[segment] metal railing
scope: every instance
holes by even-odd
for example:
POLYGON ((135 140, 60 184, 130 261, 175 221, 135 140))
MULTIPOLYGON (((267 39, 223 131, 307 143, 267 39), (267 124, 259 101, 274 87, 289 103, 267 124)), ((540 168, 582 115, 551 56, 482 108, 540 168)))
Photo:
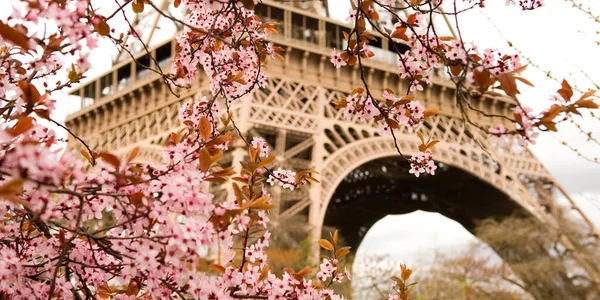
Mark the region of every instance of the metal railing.
MULTIPOLYGON (((153 76, 151 71, 139 66, 137 62, 143 60, 148 63, 150 68, 160 68, 168 73, 171 58, 175 51, 175 40, 171 39, 149 49, 150 55, 157 60, 158 64, 147 58, 147 53, 140 54, 131 59, 118 63, 108 71, 96 77, 92 80, 69 92, 68 97, 68 116, 72 118, 73 114, 129 88, 138 87, 135 83, 153 76)), ((296 8, 266 0, 261 4, 257 5, 255 12, 263 22, 275 22, 280 23, 277 27, 279 34, 275 40, 279 43, 283 43, 287 40, 292 40, 296 43, 306 43, 313 49, 327 50, 333 48, 343 48, 347 43, 342 32, 350 32, 351 28, 349 25, 296 8)), ((377 45, 368 45, 369 49, 376 54, 374 59, 384 64, 397 65, 398 59, 394 52, 389 51, 388 41, 375 33, 380 41, 377 45)))

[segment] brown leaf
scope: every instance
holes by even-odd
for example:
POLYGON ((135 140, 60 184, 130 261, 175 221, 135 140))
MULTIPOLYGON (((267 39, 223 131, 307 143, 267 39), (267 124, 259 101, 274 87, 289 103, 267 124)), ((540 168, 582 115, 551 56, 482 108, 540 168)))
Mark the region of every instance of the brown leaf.
POLYGON ((342 247, 336 251, 335 255, 337 258, 342 257, 350 253, 350 247, 342 247))
POLYGON ((405 33, 407 29, 408 28, 402 27, 397 27, 395 31, 391 34, 392 38, 400 39, 406 41, 410 40, 409 39, 407 35, 405 33))
POLYGON ((13 44, 22 48, 26 50, 30 50, 28 43, 28 38, 26 35, 10 26, 9 26, 0 20, 0 34, 5 40, 9 41, 13 44))
POLYGON ((425 142, 423 134, 420 132, 416 132, 416 133, 421 141, 423 145, 424 143, 425 145, 425 142))
POLYGON ((219 176, 230 176, 236 174, 236 173, 233 166, 228 168, 212 173, 214 174, 212 175, 219 176))
POLYGON ((269 157, 262 159, 260 163, 256 166, 256 169, 259 169, 268 165, 274 161, 275 159, 275 155, 271 154, 269 157))
POLYGON ((126 295, 130 296, 134 296, 138 294, 141 288, 140 287, 139 283, 135 279, 131 279, 129 283, 127 288, 125 292, 126 295))
POLYGON ((412 273, 412 270, 408 268, 407 269, 405 265, 401 265, 401 276, 404 281, 405 281, 409 279, 412 273))
POLYGON ((32 84, 24 80, 18 82, 19 88, 21 89, 22 93, 21 98, 27 103, 33 107, 34 104, 38 102, 40 98, 40 94, 36 87, 32 84))
POLYGON ((501 74, 498 76, 498 80, 500 83, 499 89, 503 90, 508 96, 513 97, 520 93, 520 92, 517 87, 515 78, 512 74, 508 73, 504 73, 506 74, 501 74))
POLYGON ((578 107, 583 108, 595 109, 599 107, 597 103, 596 103, 592 100, 578 100, 576 103, 578 107))
POLYGON ((103 299, 107 299, 111 296, 112 292, 110 288, 106 282, 104 284, 98 287, 96 293, 96 297, 99 297, 103 299))
POLYGON ((0 198, 3 198, 18 204, 22 202, 17 196, 23 192, 23 185, 25 181, 20 178, 14 178, 5 182, 0 188, 0 198))
POLYGON ((454 76, 459 76, 463 69, 462 65, 456 64, 454 65, 449 66, 451 73, 454 76))
POLYGON ((563 80, 561 84, 561 89, 558 90, 557 93, 562 96, 565 101, 570 101, 570 100, 573 95, 573 91, 569 83, 565 80, 563 80))
POLYGON ((94 27, 97 33, 103 36, 109 36, 110 34, 110 27, 107 23, 105 19, 101 19, 99 22, 94 25, 94 27))
POLYGON ((590 90, 586 92, 580 97, 579 101, 580 100, 583 100, 595 94, 596 90, 590 90))
POLYGON ((417 17, 416 13, 412 13, 414 14, 409 15, 408 19, 407 17, 406 23, 412 25, 416 22, 417 18, 417 17))
POLYGON ((267 277, 269 273, 269 267, 268 265, 264 265, 266 266, 261 270, 261 274, 258 280, 258 282, 260 282, 266 278, 267 278, 267 277))
POLYGON ((522 77, 515 77, 515 79, 520 81, 532 87, 534 87, 534 86, 531 82, 526 79, 522 77))
POLYGON ((135 13, 139 13, 143 12, 144 8, 144 0, 133 0, 132 4, 132 8, 135 13))
POLYGON ((433 149, 435 145, 439 143, 439 141, 438 140, 434 140, 427 144, 426 148, 429 149, 433 149))
POLYGON ((495 78, 491 76, 490 72, 486 69, 482 69, 482 70, 475 69, 473 72, 475 85, 478 87, 480 92, 483 93, 487 91, 496 81, 496 79, 495 78))
POLYGON ((140 151, 140 147, 138 146, 133 149, 132 150, 129 154, 126 161, 129 162, 133 161, 136 158, 140 151))
POLYGON ((356 94, 360 95, 364 93, 365 89, 364 91, 364 88, 359 88, 361 87, 353 89, 351 93, 349 94, 353 95, 356 94))
POLYGON ((553 104, 546 112, 545 111, 543 116, 540 120, 541 122, 545 122, 552 121, 561 111, 562 110, 560 106, 556 104, 553 104))
POLYGON ((106 162, 111 165, 117 170, 120 168, 120 160, 114 155, 109 153, 103 152, 104 153, 99 153, 99 157, 106 162))
POLYGON ((428 109, 424 111, 424 117, 427 118, 431 116, 437 115, 439 112, 439 110, 437 109, 428 109))
POLYGON ((338 237, 338 230, 335 230, 332 237, 332 242, 334 246, 337 245, 338 237))
POLYGON ((199 152, 199 167, 200 171, 205 172, 207 172, 210 168, 212 164, 212 158, 207 148, 203 147, 199 152))
POLYGON ((319 245, 323 248, 328 250, 333 251, 334 249, 333 245, 328 240, 324 239, 320 239, 318 242, 319 245))
POLYGON ((238 0, 243 4, 246 9, 250 9, 250 10, 254 9, 254 0, 238 0))
POLYGON ((46 54, 56 51, 60 51, 63 47, 61 45, 62 41, 63 41, 68 37, 66 36, 62 36, 54 35, 50 37, 46 47, 44 50, 46 54))
POLYGON ((303 277, 311 273, 312 271, 312 269, 308 267, 306 267, 296 273, 298 275, 302 277, 303 277))
POLYGON ((82 155, 83 156, 87 159, 90 164, 93 165, 93 160, 88 151, 84 149, 83 148, 80 152, 82 155))
POLYGON ((349 57, 347 62, 348 66, 352 66, 356 64, 358 62, 358 58, 355 56, 353 55, 349 57))
POLYGON ((209 140, 212 134, 212 127, 211 123, 206 116, 202 116, 199 123, 199 133, 203 140, 209 140))
POLYGON ((396 120, 390 119, 385 119, 386 123, 391 129, 395 129, 399 128, 399 124, 396 120))
POLYGON ((134 205, 138 205, 141 203, 144 196, 145 195, 141 192, 137 192, 129 196, 130 202, 134 205))
POLYGON ((35 120, 33 117, 29 116, 24 116, 19 118, 17 122, 10 130, 11 135, 16 136, 17 136, 27 131, 32 128, 35 124, 35 120))

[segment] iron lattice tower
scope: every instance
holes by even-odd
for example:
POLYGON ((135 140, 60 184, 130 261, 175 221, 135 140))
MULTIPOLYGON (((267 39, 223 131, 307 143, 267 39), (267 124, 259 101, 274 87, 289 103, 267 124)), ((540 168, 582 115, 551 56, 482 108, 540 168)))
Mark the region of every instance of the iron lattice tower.
MULTIPOLYGON (((269 61, 267 67, 269 78, 266 88, 255 92, 233 108, 237 124, 243 135, 264 137, 270 144, 282 167, 296 169, 316 169, 320 174, 321 183, 291 193, 273 188, 272 195, 277 207, 271 214, 276 225, 297 216, 308 222, 313 240, 319 238, 324 224, 331 223, 345 226, 355 247, 371 224, 388 213, 401 213, 421 208, 437 211, 472 229, 476 221, 485 217, 509 215, 516 210, 523 210, 551 228, 557 226, 558 198, 565 197, 589 234, 598 236, 593 225, 549 172, 528 149, 498 149, 489 144, 486 137, 466 126, 456 101, 454 84, 439 76, 415 95, 428 108, 437 108, 441 113, 429 119, 417 130, 440 141, 433 154, 440 165, 438 175, 419 181, 400 175, 402 167, 391 136, 379 136, 379 126, 373 122, 363 123, 344 119, 341 113, 330 104, 361 84, 359 70, 355 68, 336 69, 328 62, 331 48, 344 48, 342 31, 350 31, 349 26, 308 10, 264 0, 255 10, 262 20, 280 22, 279 35, 270 36, 271 41, 285 48, 285 61, 269 61), (387 203, 431 203, 424 206, 400 205, 392 212, 378 208, 371 214, 352 214, 347 210, 354 205, 374 207, 378 200, 387 203), (453 187, 432 192, 432 187, 453 187), (387 186, 379 186, 375 183, 387 182, 387 186)), ((200 77, 189 90, 177 90, 178 97, 172 94, 159 76, 137 65, 142 64, 168 72, 169 63, 175 50, 175 41, 171 39, 151 47, 149 52, 138 55, 136 60, 122 58, 108 71, 70 93, 68 100, 78 108, 67 116, 66 125, 95 151, 106 150, 123 155, 138 145, 142 150, 137 159, 141 162, 160 159, 159 154, 170 133, 183 128, 178 119, 178 109, 184 101, 199 93, 208 93, 208 80, 200 77), (157 64, 147 56, 152 54, 157 64)), ((368 83, 375 95, 381 95, 384 87, 393 87, 404 92, 409 86, 397 77, 397 58, 384 38, 379 44, 371 45, 377 56, 364 62, 368 83)), ((476 109, 499 115, 510 114, 511 102, 503 98, 485 98, 471 103, 476 109)), ((561 242, 571 255, 596 283, 600 283, 597 268, 586 261, 568 236, 562 236, 561 242)), ((402 130, 396 134, 400 148, 407 152, 417 148, 419 141, 415 135, 402 130)), ((246 152, 240 145, 227 155, 226 159, 239 162, 246 152)), ((73 138, 68 144, 71 151, 78 152, 82 146, 73 138)), ((472 119, 484 125, 491 125, 489 119, 473 114, 472 119)))

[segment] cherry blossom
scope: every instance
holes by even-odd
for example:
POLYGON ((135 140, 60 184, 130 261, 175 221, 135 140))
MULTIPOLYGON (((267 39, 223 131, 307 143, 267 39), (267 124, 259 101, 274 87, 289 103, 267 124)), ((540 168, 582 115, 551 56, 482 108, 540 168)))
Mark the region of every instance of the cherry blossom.
POLYGON ((339 68, 346 65, 347 64, 345 60, 343 60, 340 53, 334 48, 331 53, 331 57, 330 60, 333 65, 337 68, 339 68))
POLYGON ((286 170, 279 168, 272 173, 266 181, 272 186, 276 184, 280 186, 285 189, 295 190, 296 186, 295 179, 296 173, 290 170, 286 170))
POLYGON ((251 146, 260 151, 259 156, 262 157, 268 157, 269 155, 269 148, 265 139, 260 137, 255 137, 252 139, 251 146))
POLYGON ((409 173, 412 174, 416 177, 418 177, 422 174, 426 173, 431 175, 435 175, 435 171, 437 167, 434 162, 431 152, 420 152, 415 154, 411 157, 409 161, 410 165, 409 173))

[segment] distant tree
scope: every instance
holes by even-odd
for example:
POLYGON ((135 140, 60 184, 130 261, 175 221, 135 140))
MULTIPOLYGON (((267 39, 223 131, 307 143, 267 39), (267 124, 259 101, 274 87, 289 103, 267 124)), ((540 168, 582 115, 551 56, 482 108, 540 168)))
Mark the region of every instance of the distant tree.
MULTIPOLYGON (((480 243, 474 244, 465 250, 450 254, 436 253, 430 265, 416 267, 418 271, 414 279, 418 283, 412 290, 410 299, 418 300, 441 299, 510 299, 517 300, 600 299, 600 289, 574 261, 570 256, 565 255, 569 251, 561 243, 561 236, 569 234, 576 242, 577 252, 592 266, 599 266, 600 252, 596 237, 582 234, 581 226, 566 215, 559 219, 559 230, 552 230, 537 220, 520 216, 509 217, 502 220, 486 219, 477 226, 475 234, 487 244, 480 243), (492 254, 493 250, 503 258, 492 254)), ((398 272, 394 266, 398 264, 387 256, 373 255, 362 258, 354 262, 353 273, 354 297, 358 299, 377 299, 386 297, 389 289, 389 282, 381 279, 389 278, 398 272)))
POLYGON ((462 251, 459 255, 437 254, 431 267, 424 270, 419 270, 419 275, 416 279, 419 283, 412 292, 415 300, 436 299, 446 299, 451 298, 469 300, 523 300, 534 299, 521 286, 517 277, 503 264, 490 255, 486 255, 487 249, 478 245, 474 245, 466 251, 462 251))
POLYGON ((496 252, 502 256, 506 265, 510 267, 520 278, 520 286, 537 299, 600 299, 600 288, 573 259, 568 253, 574 250, 579 254, 579 258, 595 268, 599 268, 600 252, 597 237, 583 234, 581 229, 582 225, 565 216, 558 219, 559 225, 556 229, 549 228, 537 220, 531 218, 515 217, 506 218, 500 221, 489 219, 481 223, 476 230, 477 236, 494 248, 496 252), (563 237, 569 235, 574 245, 570 248, 565 248, 563 237))

